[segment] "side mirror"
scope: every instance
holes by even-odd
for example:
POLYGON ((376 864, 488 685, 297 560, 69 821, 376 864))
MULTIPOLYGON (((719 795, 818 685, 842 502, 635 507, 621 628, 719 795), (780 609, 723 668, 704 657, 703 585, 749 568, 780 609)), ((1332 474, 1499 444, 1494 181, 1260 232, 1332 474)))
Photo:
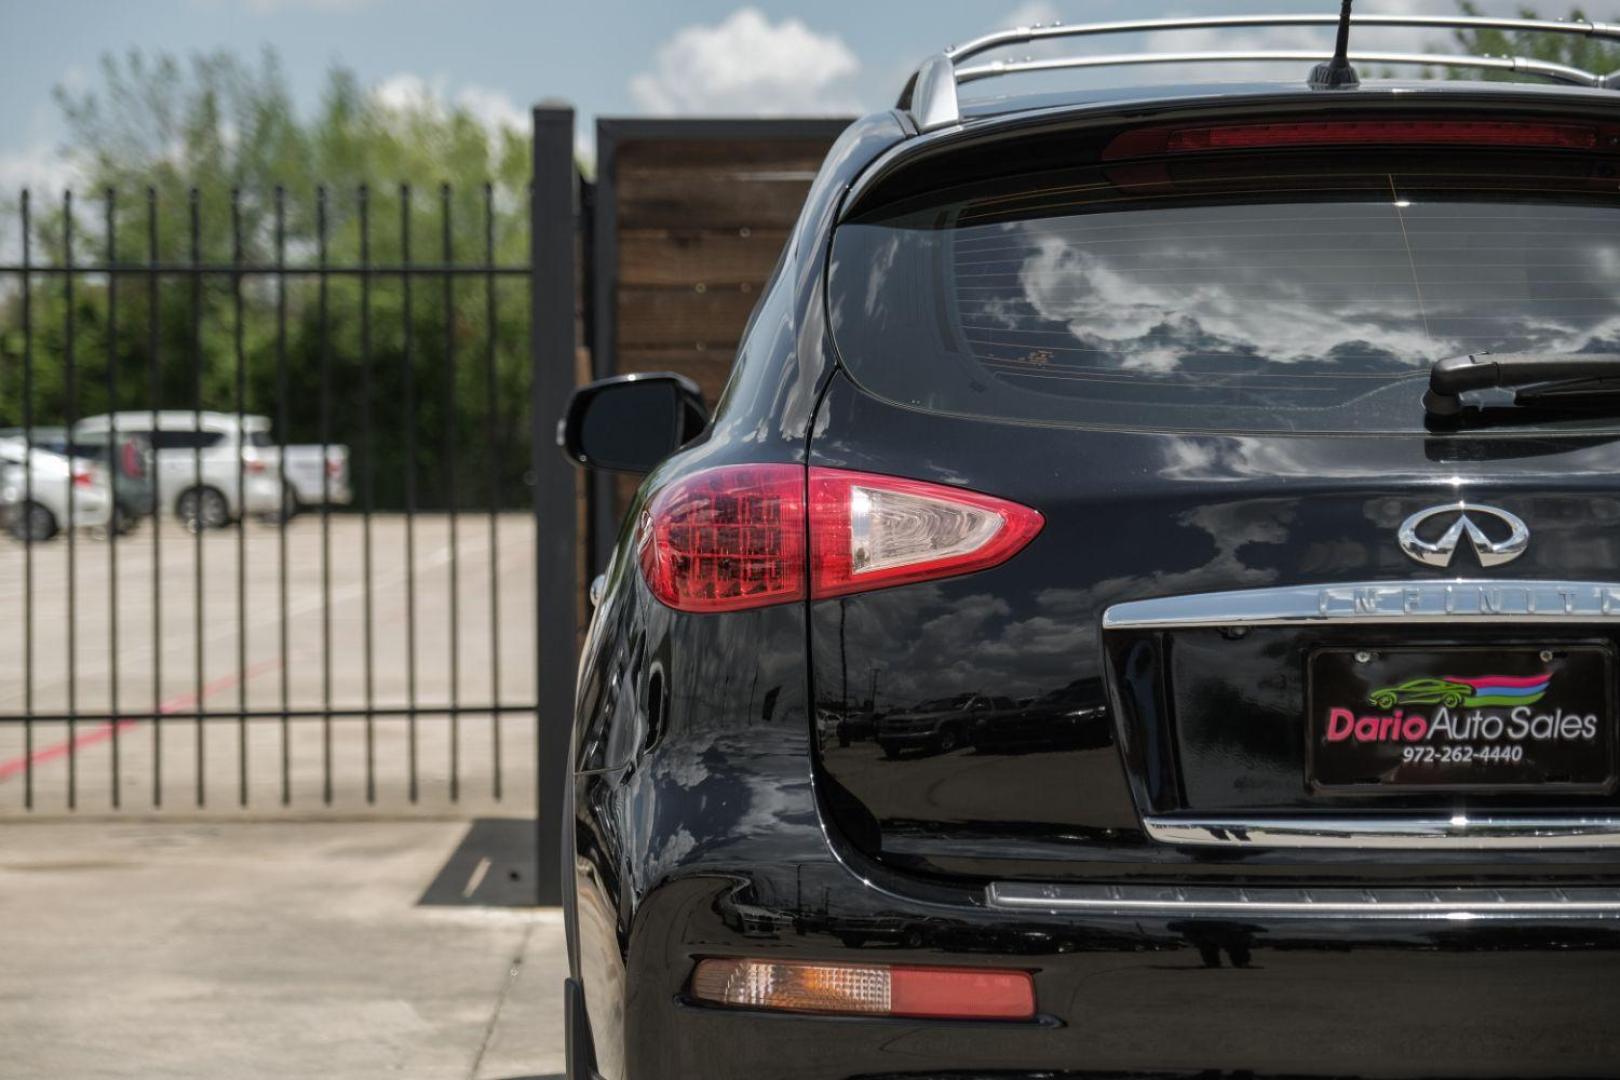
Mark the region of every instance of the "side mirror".
POLYGON ((569 459, 584 467, 642 474, 651 471, 659 462, 702 432, 709 421, 699 388, 691 379, 672 373, 639 373, 601 379, 579 388, 572 395, 558 433, 558 444, 569 459))

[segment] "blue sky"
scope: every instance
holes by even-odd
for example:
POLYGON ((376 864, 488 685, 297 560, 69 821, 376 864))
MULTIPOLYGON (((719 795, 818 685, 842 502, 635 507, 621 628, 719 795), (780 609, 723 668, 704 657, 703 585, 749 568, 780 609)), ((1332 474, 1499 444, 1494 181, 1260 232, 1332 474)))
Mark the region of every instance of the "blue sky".
MULTIPOLYGON (((55 85, 93 86, 100 55, 135 48, 183 55, 225 47, 251 57, 267 44, 278 51, 300 107, 312 106, 333 64, 349 65, 384 100, 426 96, 465 105, 491 125, 521 122, 530 103, 559 98, 576 105, 585 131, 594 116, 637 114, 830 114, 887 106, 909 70, 932 50, 992 28, 1060 18, 1066 22, 1194 14, 1338 9, 1334 0, 1243 0, 1239 3, 1192 0, 681 0, 253 0, 0 0, 0 90, 9 106, 0 133, 0 191, 28 184, 54 188, 72 175, 56 157, 64 130, 50 92, 55 85)), ((1162 37, 1164 47, 1302 47, 1326 40, 1319 31, 1280 30, 1246 42, 1200 36, 1162 37)), ((1453 13, 1452 0, 1361 0, 1357 10, 1453 13)), ((1445 38, 1388 34, 1364 36, 1363 45, 1410 50, 1445 46, 1445 38)), ((1512 14, 1515 0, 1486 0, 1488 13, 1512 14)), ((1543 11, 1563 15, 1569 0, 1553 0, 1543 11)), ((1595 17, 1620 18, 1597 4, 1589 4, 1595 17)))

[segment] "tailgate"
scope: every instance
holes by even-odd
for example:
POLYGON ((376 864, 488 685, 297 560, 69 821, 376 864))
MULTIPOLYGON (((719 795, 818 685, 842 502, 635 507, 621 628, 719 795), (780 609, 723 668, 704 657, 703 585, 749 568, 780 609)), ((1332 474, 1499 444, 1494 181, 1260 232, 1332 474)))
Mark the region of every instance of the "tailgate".
POLYGON ((1490 423, 1428 424, 1421 397, 1431 365, 1445 357, 1489 352, 1620 353, 1620 207, 1608 123, 1571 115, 1492 127, 1412 104, 1400 146, 1289 145, 1290 138, 1377 144, 1391 128, 1321 106, 1319 123, 1292 125, 1217 118, 1029 137, 1021 153, 928 159, 928 176, 872 187, 834 236, 827 301, 839 368, 816 415, 810 463, 954 485, 1038 510, 1044 529, 1003 566, 810 604, 821 789, 840 834, 878 859, 934 874, 1007 878, 1477 880, 1614 872, 1604 847, 1620 839, 1615 790, 1615 568, 1620 565, 1620 424, 1611 408, 1546 415, 1483 399, 1490 423))

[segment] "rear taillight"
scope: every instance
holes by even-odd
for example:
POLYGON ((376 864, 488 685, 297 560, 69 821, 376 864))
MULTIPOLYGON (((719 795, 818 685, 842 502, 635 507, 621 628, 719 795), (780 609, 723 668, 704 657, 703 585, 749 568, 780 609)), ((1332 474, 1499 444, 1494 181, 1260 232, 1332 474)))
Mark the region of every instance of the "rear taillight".
POLYGON ((641 566, 651 590, 664 604, 688 612, 726 611, 812 598, 825 598, 887 586, 958 575, 1000 564, 1025 546, 1043 526, 1042 515, 1028 507, 962 489, 908 479, 836 469, 779 464, 721 466, 680 478, 651 497, 637 530, 641 566))
POLYGON ((702 1001, 736 1007, 802 1012, 929 1018, 1021 1020, 1035 1017, 1033 977, 1022 971, 860 964, 784 962, 759 959, 705 959, 698 964, 691 981, 691 996, 702 1001))
POLYGON ((956 488, 906 479, 832 469, 810 469, 810 519, 812 596, 824 598, 885 586, 968 573, 1000 564, 1023 548, 1042 528, 1042 515, 1026 506, 956 488))
POLYGON ((258 475, 263 474, 267 468, 266 462, 256 458, 248 458, 244 459, 243 466, 245 473, 252 475, 258 475))
POLYGON ((342 464, 339 460, 335 459, 328 459, 326 463, 326 472, 329 477, 336 478, 340 476, 342 468, 342 464))
POLYGON ((649 587, 664 604, 680 610, 697 612, 733 610, 801 599, 806 595, 805 554, 805 469, 795 465, 765 464, 711 468, 679 479, 652 496, 642 514, 638 537, 640 562, 649 587))
POLYGON ((120 451, 120 468, 124 476, 131 478, 140 478, 144 473, 141 458, 137 445, 132 441, 126 441, 121 444, 120 451))
POLYGON ((1250 149, 1299 148, 1348 145, 1457 146, 1590 150, 1615 145, 1620 128, 1608 125, 1531 121, 1418 120, 1364 119, 1249 123, 1147 128, 1126 132, 1115 138, 1102 153, 1105 160, 1160 154, 1250 149))
POLYGON ((92 486, 93 482, 93 478, 92 473, 88 469, 76 466, 73 470, 72 475, 72 485, 79 488, 88 488, 92 486))

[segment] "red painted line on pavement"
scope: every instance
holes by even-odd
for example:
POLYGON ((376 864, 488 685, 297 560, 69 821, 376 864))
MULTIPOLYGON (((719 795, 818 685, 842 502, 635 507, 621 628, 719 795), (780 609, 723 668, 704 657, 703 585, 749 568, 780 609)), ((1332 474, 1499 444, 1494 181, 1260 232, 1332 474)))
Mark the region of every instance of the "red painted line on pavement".
MULTIPOLYGON (((0 783, 18 774, 110 739, 115 731, 122 732, 142 722, 134 719, 119 719, 111 722, 105 722, 76 735, 72 738, 0 762, 0 783)), ((194 691, 179 694, 162 702, 155 711, 161 714, 176 713, 193 707, 203 700, 238 684, 238 674, 231 673, 204 685, 200 696, 194 691)), ((248 667, 242 674, 244 682, 249 680, 280 665, 280 658, 276 657, 248 667)))

